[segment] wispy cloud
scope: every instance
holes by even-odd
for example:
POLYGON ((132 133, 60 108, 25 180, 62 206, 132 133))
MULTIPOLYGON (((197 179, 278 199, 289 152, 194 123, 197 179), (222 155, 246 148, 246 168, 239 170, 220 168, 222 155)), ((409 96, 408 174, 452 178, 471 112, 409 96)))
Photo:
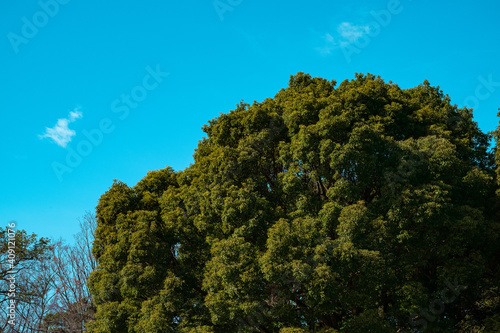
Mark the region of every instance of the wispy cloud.
POLYGON ((358 39, 369 33, 370 30, 368 26, 362 25, 354 25, 348 22, 343 22, 338 26, 337 30, 340 35, 343 39, 342 43, 343 42, 352 43, 356 41, 358 39))
POLYGON ((45 129, 45 133, 39 136, 41 139, 46 138, 50 138, 58 145, 65 148, 72 138, 77 133, 73 130, 69 129, 68 124, 75 121, 83 116, 77 107, 75 110, 69 112, 68 118, 59 119, 54 127, 45 129))
POLYGON ((329 33, 324 34, 322 38, 324 41, 324 46, 316 48, 319 53, 323 55, 327 55, 337 48, 344 47, 355 42, 371 31, 368 25, 356 25, 349 22, 343 22, 338 25, 336 34, 333 35, 329 33))
POLYGON ((329 54, 335 49, 338 47, 338 42, 331 34, 327 33, 321 38, 325 40, 324 45, 325 46, 315 48, 321 55, 325 56, 329 54))

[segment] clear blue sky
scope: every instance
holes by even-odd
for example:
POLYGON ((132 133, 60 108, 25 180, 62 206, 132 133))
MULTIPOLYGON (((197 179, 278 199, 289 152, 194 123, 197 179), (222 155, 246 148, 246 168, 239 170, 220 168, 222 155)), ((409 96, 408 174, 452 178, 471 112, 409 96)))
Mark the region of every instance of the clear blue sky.
POLYGON ((287 84, 290 75, 301 71, 337 81, 353 78, 355 72, 376 74, 405 88, 413 87, 428 79, 432 85, 439 85, 460 108, 465 103, 475 108, 475 117, 483 131, 493 130, 497 123, 496 113, 500 103, 500 19, 500 4, 496 1, 367 1, 328 1, 322 0, 269 2, 250 0, 159 1, 33 0, 3 0, 0 5, 0 109, 2 118, 0 172, 0 219, 3 225, 15 219, 19 228, 45 236, 70 240, 78 230, 78 220, 86 210, 93 210, 99 198, 117 178, 132 186, 150 171, 170 166, 179 171, 192 163, 192 154, 202 136, 201 126, 222 112, 228 112, 240 101, 252 102, 271 97, 287 84), (84 133, 90 134, 95 143, 91 143, 84 133), (70 155, 75 151, 82 159, 70 155))

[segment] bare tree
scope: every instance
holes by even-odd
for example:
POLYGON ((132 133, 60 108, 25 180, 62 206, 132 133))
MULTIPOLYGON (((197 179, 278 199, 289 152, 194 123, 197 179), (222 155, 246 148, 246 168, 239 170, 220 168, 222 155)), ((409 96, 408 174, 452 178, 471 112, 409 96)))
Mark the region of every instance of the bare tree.
POLYGON ((67 245, 61 244, 53 248, 53 259, 51 260, 52 270, 54 273, 53 287, 55 291, 55 296, 51 305, 51 315, 46 317, 45 325, 53 325, 64 328, 64 332, 85 332, 84 324, 93 318, 94 314, 94 305, 89 291, 87 285, 87 280, 90 274, 96 268, 96 262, 91 252, 92 244, 97 223, 94 215, 90 213, 86 213, 80 222, 80 232, 75 235, 75 241, 74 245, 67 245))

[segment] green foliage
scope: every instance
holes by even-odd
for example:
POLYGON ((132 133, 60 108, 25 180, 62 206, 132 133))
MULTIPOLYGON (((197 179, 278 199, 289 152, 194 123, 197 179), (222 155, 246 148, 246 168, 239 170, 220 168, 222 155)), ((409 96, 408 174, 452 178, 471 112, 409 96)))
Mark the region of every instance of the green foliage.
POLYGON ((29 235, 25 230, 13 230, 7 227, 0 230, 0 252, 2 255, 2 272, 9 270, 9 262, 7 262, 8 256, 7 256, 9 248, 14 249, 15 253, 15 260, 12 264, 15 266, 25 264, 45 258, 49 257, 49 239, 45 238, 39 238, 34 234, 29 235), (11 231, 14 231, 13 239, 10 234, 11 231), (11 244, 8 244, 10 240, 11 244))
MULTIPOLYGON (((4 286, 0 292, 0 304, 10 301, 8 295, 10 293, 9 288, 11 276, 8 271, 15 272, 28 269, 36 262, 46 259, 50 256, 50 250, 49 239, 45 238, 39 238, 34 234, 29 235, 25 230, 15 230, 6 227, 5 229, 0 229, 0 284, 4 286)), ((22 301, 34 291, 18 289, 14 294, 16 294, 16 301, 22 301)), ((13 274, 15 280, 16 275, 13 274)))
MULTIPOLYGON (((433 327, 435 331, 468 330, 473 327, 497 327, 500 242, 498 204, 498 150, 489 150, 490 135, 480 132, 470 110, 451 105, 449 97, 426 81, 415 88, 403 89, 372 75, 357 74, 354 80, 346 80, 337 87, 335 82, 299 73, 276 96, 252 105, 241 103, 232 111, 210 121, 203 129, 207 136, 201 140, 195 152, 195 163, 183 171, 175 172, 170 168, 151 172, 133 188, 118 181, 102 196, 97 207, 98 226, 93 251, 100 265, 88 281, 97 305, 96 321, 89 327, 91 332, 363 332, 392 332, 433 327), (453 283, 457 294, 449 297, 453 283)), ((494 133, 498 145, 500 134, 494 133)))

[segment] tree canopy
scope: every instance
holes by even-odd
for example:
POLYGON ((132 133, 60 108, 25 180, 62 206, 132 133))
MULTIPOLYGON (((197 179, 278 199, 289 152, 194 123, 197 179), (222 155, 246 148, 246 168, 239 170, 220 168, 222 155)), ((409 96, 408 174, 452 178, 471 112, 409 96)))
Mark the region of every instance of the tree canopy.
POLYGON ((88 280, 97 307, 96 320, 88 327, 93 333, 218 332, 416 332, 428 329, 433 332, 479 331, 494 332, 499 326, 500 299, 499 280, 500 237, 498 149, 490 149, 490 140, 500 141, 500 129, 492 134, 483 133, 473 119, 472 110, 452 105, 449 96, 427 82, 407 90, 373 75, 356 74, 355 78, 340 83, 302 73, 291 76, 288 87, 262 102, 239 103, 235 109, 208 122, 203 128, 205 134, 194 154, 194 164, 180 172, 169 168, 150 172, 132 188, 117 180, 100 199, 96 211, 98 225, 92 253, 99 264, 88 280))

